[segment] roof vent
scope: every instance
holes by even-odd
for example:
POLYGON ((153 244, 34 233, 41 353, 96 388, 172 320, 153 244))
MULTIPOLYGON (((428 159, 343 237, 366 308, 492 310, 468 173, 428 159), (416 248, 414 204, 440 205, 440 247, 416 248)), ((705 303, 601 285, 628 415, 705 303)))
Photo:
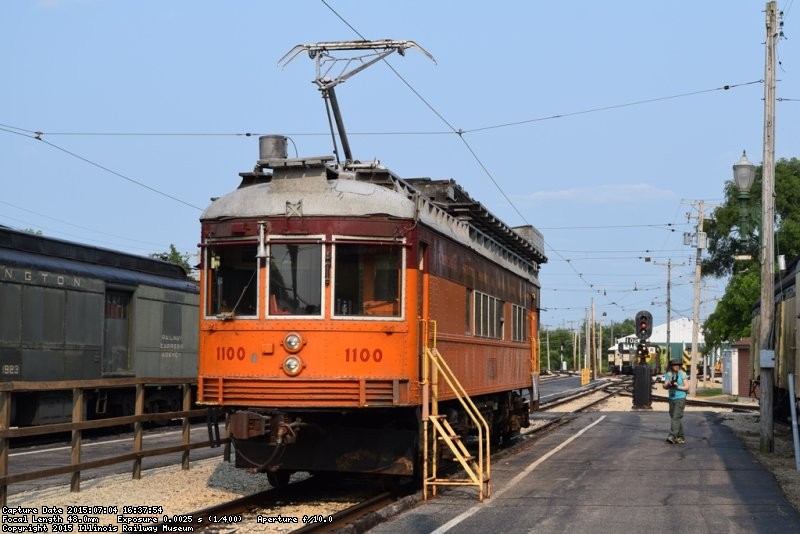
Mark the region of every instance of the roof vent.
POLYGON ((280 159, 286 159, 288 154, 287 149, 287 139, 285 136, 277 135, 266 135, 259 137, 259 160, 280 159))

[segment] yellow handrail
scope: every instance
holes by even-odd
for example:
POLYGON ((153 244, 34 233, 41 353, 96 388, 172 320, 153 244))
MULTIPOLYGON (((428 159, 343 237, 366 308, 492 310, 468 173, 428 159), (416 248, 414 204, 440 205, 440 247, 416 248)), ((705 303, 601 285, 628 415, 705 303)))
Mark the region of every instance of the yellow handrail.
POLYGON ((491 493, 490 431, 488 424, 436 347, 435 338, 436 321, 421 320, 424 343, 423 352, 422 385, 423 406, 422 410, 423 426, 423 496, 427 501, 429 485, 434 496, 438 485, 474 485, 478 487, 480 502, 484 497, 484 485, 487 498, 491 493), (476 462, 454 431, 445 417, 438 414, 438 374, 441 374, 463 408, 473 422, 478 433, 478 457, 476 462), (438 479, 437 452, 436 444, 439 439, 445 442, 468 476, 468 479, 438 479), (433 323, 433 347, 428 347, 428 323, 433 323), (431 443, 431 429, 434 438, 431 443))

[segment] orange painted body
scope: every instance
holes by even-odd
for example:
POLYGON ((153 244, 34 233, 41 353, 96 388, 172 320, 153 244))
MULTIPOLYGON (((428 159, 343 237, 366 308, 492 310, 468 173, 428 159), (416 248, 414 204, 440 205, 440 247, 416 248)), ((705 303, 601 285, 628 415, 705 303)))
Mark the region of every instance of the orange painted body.
MULTIPOLYGON (((544 261, 542 237, 533 227, 509 228, 468 197, 453 181, 403 180, 378 164, 333 165, 327 157, 260 159, 255 171, 243 174, 240 188, 214 201, 203 214, 198 403, 223 408, 237 452, 236 465, 283 475, 297 470, 358 472, 410 475, 418 468, 423 411, 422 350, 434 345, 492 426, 492 432, 505 439, 529 424, 529 410, 538 404, 538 363, 533 341, 537 336, 539 295, 538 267, 544 261), (263 172, 262 163, 273 171, 263 172)), ((471 423, 445 383, 438 387, 438 401, 461 433, 471 433, 471 423)))
MULTIPOLYGON (((530 387, 538 372, 534 347, 537 325, 535 312, 527 309, 528 332, 525 340, 511 341, 511 321, 504 321, 502 339, 476 337, 472 332, 468 286, 448 278, 466 275, 474 285, 482 286, 474 267, 481 261, 465 252, 466 261, 455 261, 447 269, 432 261, 422 261, 424 276, 419 275, 420 255, 415 247, 417 234, 412 232, 405 250, 402 303, 404 312, 398 318, 334 317, 332 282, 323 287, 324 308, 319 318, 310 319, 269 314, 270 299, 259 298, 256 317, 220 319, 203 313, 200 324, 199 402, 209 405, 272 408, 303 407, 358 407, 415 406, 420 404, 420 380, 421 316, 433 322, 429 343, 435 343, 471 396, 530 387), (302 348, 296 353, 302 361, 302 370, 295 376, 288 376, 281 364, 291 354, 282 343, 290 332, 298 332, 303 338, 302 348)), ((536 289, 507 276, 521 287, 510 291, 521 295, 519 305, 536 289)), ((268 288, 266 262, 260 262, 257 287, 268 288)), ((201 278, 202 300, 206 304, 210 286, 207 272, 203 269, 201 278)), ((428 249, 433 251, 442 238, 427 233, 428 249)), ((512 302, 503 300, 502 316, 510 318, 512 302)), ((443 384, 440 399, 445 400, 453 397, 443 384)), ((331 256, 330 244, 325 244, 326 256, 331 256)))
MULTIPOLYGON (((419 402, 418 370, 416 341, 418 334, 417 320, 363 321, 344 319, 305 320, 273 318, 252 321, 236 320, 221 322, 215 319, 201 319, 199 402, 224 406, 284 407, 328 407, 407 406, 419 402), (282 361, 291 354, 283 345, 284 336, 292 332, 299 332, 306 343, 297 354, 302 358, 303 368, 299 375, 290 378, 283 370, 282 361)), ((406 309, 406 316, 416 317, 415 310, 406 309)), ((330 305, 325 309, 325 317, 331 317, 330 305)), ((413 296, 406 301, 413 304, 417 300, 413 296)))

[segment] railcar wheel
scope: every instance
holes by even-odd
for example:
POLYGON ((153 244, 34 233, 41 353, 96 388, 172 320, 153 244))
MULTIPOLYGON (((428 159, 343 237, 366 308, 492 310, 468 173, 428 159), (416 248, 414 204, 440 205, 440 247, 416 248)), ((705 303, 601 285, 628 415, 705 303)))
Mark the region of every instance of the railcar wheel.
POLYGON ((280 470, 276 471, 267 471, 267 479, 270 485, 276 488, 282 488, 287 486, 289 482, 292 472, 287 470, 280 470))

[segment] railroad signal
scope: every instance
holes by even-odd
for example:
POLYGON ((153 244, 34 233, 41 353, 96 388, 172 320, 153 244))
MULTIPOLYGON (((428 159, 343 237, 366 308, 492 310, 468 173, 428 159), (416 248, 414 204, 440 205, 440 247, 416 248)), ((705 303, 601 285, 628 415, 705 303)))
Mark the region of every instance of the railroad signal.
POLYGON ((644 341, 648 339, 652 334, 652 316, 650 312, 644 310, 637 313, 635 318, 636 328, 636 334, 639 340, 644 341))
POLYGON ((639 343, 637 347, 637 351, 638 363, 642 364, 645 363, 649 355, 648 348, 646 343, 639 343))

